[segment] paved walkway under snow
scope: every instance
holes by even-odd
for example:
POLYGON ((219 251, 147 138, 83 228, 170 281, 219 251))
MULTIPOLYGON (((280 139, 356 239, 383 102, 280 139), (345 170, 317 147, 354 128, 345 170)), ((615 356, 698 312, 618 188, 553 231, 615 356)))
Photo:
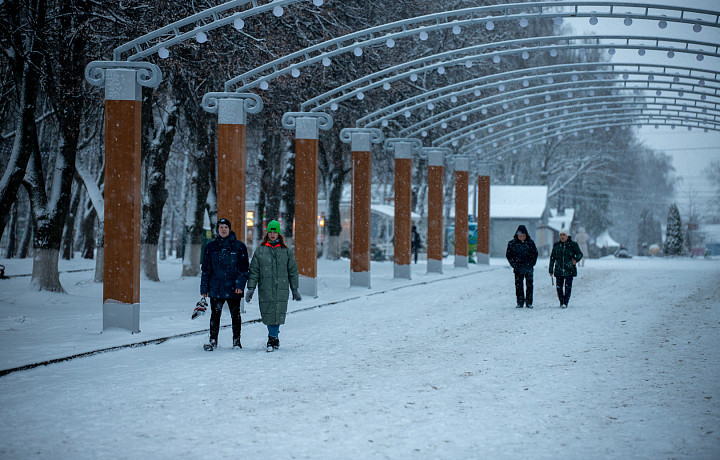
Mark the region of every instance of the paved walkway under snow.
MULTIPOLYGON (((347 288, 345 261, 320 264, 328 299, 356 299, 290 315, 280 334, 281 350, 270 355, 263 350, 267 331, 258 323, 243 327, 243 350, 231 350, 229 328, 221 329, 220 349, 211 353, 202 351, 203 335, 171 340, 158 345, 120 350, 10 374, 0 378, 0 458, 240 458, 576 458, 719 458, 720 446, 720 260, 659 259, 589 260, 576 281, 569 309, 559 310, 544 260, 536 268, 536 309, 514 309, 512 274, 501 260, 465 273, 449 268, 443 276, 426 275, 419 264, 412 283, 378 280, 373 286, 385 293, 367 296, 368 290, 347 288)), ((62 338, 71 336, 87 349, 129 339, 121 333, 99 334, 97 330, 58 332, 42 321, 42 307, 59 309, 67 299, 91 298, 97 287, 81 281, 92 274, 75 274, 64 282, 70 295, 28 294, 28 306, 8 302, 7 290, 0 295, 0 311, 6 323, 0 333, 4 354, 12 354, 12 338, 56 343, 62 350, 74 347, 62 338), (14 309, 28 308, 23 322, 13 322, 14 309)), ((198 279, 180 279, 147 286, 146 298, 166 313, 146 311, 142 336, 159 335, 202 324, 187 323, 198 279), (185 295, 187 301, 174 309, 159 302, 162 289, 185 295), (161 318, 176 325, 160 330, 161 318)), ((53 355, 27 344, 25 362, 53 355)), ((310 306, 313 301, 305 300, 292 307, 310 306)), ((384 265, 372 268, 381 277, 384 265)), ((244 319, 253 317, 252 303, 244 319)))

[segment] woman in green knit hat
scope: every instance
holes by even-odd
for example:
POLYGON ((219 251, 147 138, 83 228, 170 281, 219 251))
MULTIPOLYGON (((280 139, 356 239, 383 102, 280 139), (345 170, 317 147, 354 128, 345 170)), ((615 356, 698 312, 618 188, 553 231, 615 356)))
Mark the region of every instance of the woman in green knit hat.
POLYGON ((259 308, 261 313, 262 321, 268 328, 267 352, 271 352, 279 348, 279 326, 285 322, 288 299, 291 291, 293 300, 300 301, 302 297, 298 291, 298 271, 293 252, 286 244, 282 235, 280 223, 274 220, 267 225, 267 232, 258 248, 254 252, 249 269, 249 275, 245 295, 245 299, 248 303, 252 300, 256 287, 259 291, 259 308))

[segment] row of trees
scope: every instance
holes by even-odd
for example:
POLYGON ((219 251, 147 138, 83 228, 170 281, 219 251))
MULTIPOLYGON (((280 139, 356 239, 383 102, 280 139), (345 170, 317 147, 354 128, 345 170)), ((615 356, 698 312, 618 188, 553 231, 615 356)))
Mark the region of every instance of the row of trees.
MULTIPOLYGON (((10 253, 20 256, 35 253, 34 287, 62 291, 57 272, 57 257, 71 258, 77 250, 85 257, 96 257, 102 267, 103 201, 103 95, 84 81, 82 72, 90 60, 110 60, 113 47, 181 18, 214 6, 216 2, 139 1, 39 0, 7 0, 0 3, 0 92, 0 141, 2 177, 0 184, 0 231, 10 253)), ((223 28, 209 33, 210 41, 171 47, 169 59, 152 58, 163 68, 164 78, 160 88, 144 90, 142 140, 143 181, 142 218, 143 272, 148 279, 157 280, 157 256, 184 251, 183 276, 197 275, 205 214, 216 221, 216 116, 205 113, 199 103, 204 93, 220 90, 227 79, 275 58, 346 33, 413 16, 469 6, 464 0, 414 1, 326 0, 321 8, 309 2, 289 7, 281 18, 269 15, 246 22, 244 29, 223 28)), ((283 113, 297 110, 303 101, 355 78, 415 57, 475 44, 558 32, 552 21, 535 20, 525 28, 502 22, 492 32, 483 27, 455 34, 450 31, 435 33, 431 40, 403 39, 392 48, 381 46, 365 49, 362 55, 333 59, 333 65, 306 68, 298 78, 284 77, 273 81, 268 89, 259 93, 266 104, 262 113, 248 117, 248 199, 256 199, 256 237, 262 235, 262 222, 282 215, 286 234, 291 237, 294 211, 294 158, 292 133, 280 127, 283 113)), ((614 129, 581 136, 554 137, 543 143, 493 161, 493 183, 548 184, 551 197, 566 196, 591 232, 607 229, 613 214, 621 207, 657 209, 672 189, 667 159, 639 146, 631 130, 614 129), (634 203, 622 201, 636 192, 634 203)), ((326 217, 330 257, 338 257, 341 226, 339 203, 350 172, 349 147, 339 142, 339 131, 370 111, 438 86, 540 63, 550 57, 537 55, 527 60, 510 57, 480 65, 450 67, 444 76, 434 72, 422 73, 417 81, 396 82, 388 91, 376 91, 361 100, 345 101, 334 115, 334 130, 322 133, 319 166, 321 192, 329 201, 326 217)), ((391 196, 393 158, 375 148, 373 182, 391 196)), ((417 163, 413 206, 424 215, 426 164, 417 163)), ((553 61, 574 62, 582 60, 603 64, 600 54, 567 52, 553 61)), ((393 120, 385 130, 388 135, 428 115, 419 111, 406 120, 393 120)), ((499 110, 471 115, 468 124, 499 114, 499 110)), ((447 168, 447 197, 452 200, 452 168, 447 168)), ((437 111, 451 106, 449 101, 438 104, 437 111)), ((443 133, 431 129, 428 140, 443 133)), ((97 269, 96 280, 102 279, 102 269, 97 269)))

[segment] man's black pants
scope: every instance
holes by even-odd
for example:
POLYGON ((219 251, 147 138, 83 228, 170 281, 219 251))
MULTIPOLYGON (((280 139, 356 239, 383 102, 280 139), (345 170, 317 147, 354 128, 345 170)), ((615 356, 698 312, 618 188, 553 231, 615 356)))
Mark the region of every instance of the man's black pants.
POLYGON ((515 273, 515 283, 517 303, 518 306, 526 305, 531 306, 533 302, 533 273, 529 273, 525 274, 521 273, 515 273), (523 280, 525 280, 526 290, 524 289, 523 280))
POLYGON ((232 321, 233 339, 241 338, 241 332, 240 299, 217 299, 211 298, 210 301, 211 305, 210 332, 210 340, 218 340, 221 313, 223 305, 227 301, 231 316, 232 321))

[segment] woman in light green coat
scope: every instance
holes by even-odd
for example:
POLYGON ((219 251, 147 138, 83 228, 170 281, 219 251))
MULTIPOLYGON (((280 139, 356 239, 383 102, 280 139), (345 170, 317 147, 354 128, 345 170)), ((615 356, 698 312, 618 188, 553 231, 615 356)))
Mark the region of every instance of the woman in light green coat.
POLYGON ((258 248, 254 252, 249 269, 249 277, 246 288, 245 297, 246 302, 250 302, 254 294, 255 288, 259 289, 259 306, 263 322, 268 328, 267 352, 271 352, 279 348, 279 326, 285 322, 288 299, 291 291, 293 300, 300 301, 302 297, 298 291, 298 271, 293 252, 285 243, 281 233, 281 228, 279 222, 273 220, 268 225, 266 234, 258 248))

